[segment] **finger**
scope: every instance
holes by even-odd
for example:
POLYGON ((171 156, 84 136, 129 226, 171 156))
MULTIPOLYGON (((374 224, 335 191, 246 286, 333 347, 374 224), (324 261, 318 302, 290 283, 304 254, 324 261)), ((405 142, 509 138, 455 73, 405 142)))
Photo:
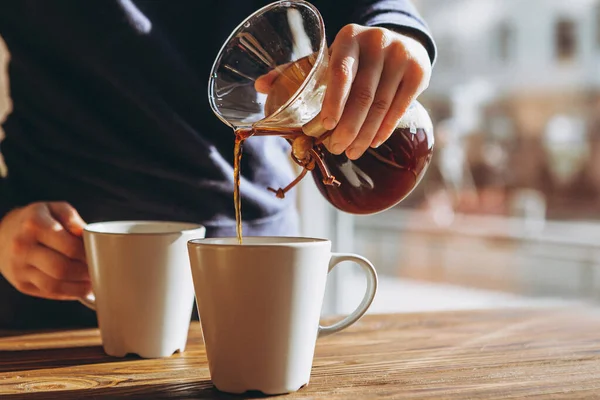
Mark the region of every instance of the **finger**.
POLYGON ((56 251, 71 259, 80 261, 86 263, 85 251, 82 238, 74 235, 68 231, 62 224, 51 215, 49 209, 40 209, 35 216, 35 223, 37 227, 36 232, 36 240, 47 247, 56 251))
POLYGON ((367 117, 377 90, 383 68, 383 57, 380 51, 371 51, 367 49, 361 53, 359 64, 359 68, 343 112, 342 117, 330 138, 330 151, 335 154, 340 154, 346 150, 350 144, 354 141, 367 117))
POLYGON ((376 148, 384 142, 385 142, 397 127, 399 122, 405 113, 409 106, 417 96, 421 84, 420 79, 415 79, 415 77, 409 77, 406 72, 399 86, 393 102, 380 127, 370 147, 376 148))
MULTIPOLYGON (((293 62, 290 62, 283 64, 277 66, 266 74, 262 75, 256 79, 254 85, 257 92, 265 94, 269 94, 270 91, 276 79, 285 72, 287 71, 290 66, 293 67, 295 66, 302 70, 301 63, 304 59, 300 59, 293 62)), ((304 77, 298 76, 293 76, 293 73, 299 71, 292 71, 292 74, 284 74, 284 78, 286 77, 293 80, 295 78, 300 80, 299 85, 304 77)), ((312 67, 312 64, 309 66, 312 67)))
POLYGON ((73 300, 87 296, 91 290, 91 284, 88 282, 78 282, 62 281, 54 278, 46 274, 34 266, 27 266, 25 271, 30 281, 38 289, 37 296, 40 297, 56 300, 73 300))
POLYGON ((18 291, 24 294, 31 296, 40 297, 40 290, 32 283, 28 281, 24 282, 22 281, 18 281, 14 286, 18 291))
POLYGON ((362 156, 372 143, 385 117, 388 113, 393 102, 403 76, 404 75, 406 63, 402 60, 396 60, 390 59, 385 62, 383 70, 373 102, 366 118, 355 140, 350 145, 346 153, 349 158, 355 160, 362 156))
POLYGON ((77 236, 81 236, 86 225, 86 224, 74 207, 65 202, 51 202, 47 204, 53 217, 58 221, 72 234, 77 236))
POLYGON ((88 282, 90 281, 87 265, 79 261, 73 260, 58 252, 42 245, 38 245, 30 249, 26 258, 27 263, 37 268, 54 279, 65 281, 80 282, 88 282))
POLYGON ((266 74, 261 76, 255 80, 254 86, 256 91, 260 93, 267 94, 276 78, 280 75, 279 69, 274 69, 266 74))
POLYGON ((327 72, 327 88, 325 93, 321 112, 322 124, 325 129, 330 130, 334 129, 342 116, 345 105, 351 90, 352 84, 356 75, 358 70, 359 52, 359 47, 357 42, 352 35, 352 33, 347 33, 348 29, 342 29, 331 46, 331 52, 330 63, 327 72))

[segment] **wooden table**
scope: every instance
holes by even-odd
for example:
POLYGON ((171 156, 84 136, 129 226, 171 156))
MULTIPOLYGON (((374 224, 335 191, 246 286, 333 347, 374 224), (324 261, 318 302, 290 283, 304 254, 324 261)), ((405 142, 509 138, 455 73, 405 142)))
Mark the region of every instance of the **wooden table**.
MULTIPOLYGON (((562 399, 600 399, 600 312, 590 309, 550 309, 524 310, 493 310, 368 316, 346 331, 319 340, 310 384, 296 393, 275 398, 304 399, 520 399, 527 398, 562 399)), ((191 328, 188 349, 182 354, 159 360, 144 360, 133 357, 122 359, 107 357, 102 350, 97 330, 20 334, 0 338, 0 394, 16 394, 28 399, 86 399, 126 397, 142 398, 227 399, 258 398, 256 394, 236 396, 219 393, 211 384, 199 326, 195 323, 191 328)))

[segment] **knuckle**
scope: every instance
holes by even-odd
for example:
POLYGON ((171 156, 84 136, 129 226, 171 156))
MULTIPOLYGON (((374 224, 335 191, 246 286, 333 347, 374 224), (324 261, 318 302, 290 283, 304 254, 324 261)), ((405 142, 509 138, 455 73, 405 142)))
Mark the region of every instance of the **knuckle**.
POLYGON ((81 254, 83 249, 76 243, 73 241, 69 241, 69 243, 65 244, 64 251, 66 256, 72 259, 76 258, 81 254))
POLYGON ((351 38, 355 36, 359 30, 360 26, 358 24, 352 23, 353 24, 348 24, 343 27, 340 30, 338 34, 339 35, 344 38, 351 38))
POLYGON ((46 207, 46 203, 42 202, 32 202, 28 206, 24 207, 31 210, 37 210, 46 207))
POLYGON ((351 145, 353 155, 355 155, 357 159, 358 158, 362 155, 370 143, 370 141, 366 138, 364 136, 361 131, 361 135, 360 133, 357 138, 351 145))
POLYGON ((28 216, 23 222, 22 229, 26 235, 34 235, 42 229, 43 229, 43 223, 39 213, 33 213, 28 216))
POLYGON ((7 279, 10 278, 14 280, 23 280, 23 278, 26 274, 24 272, 25 269, 23 263, 15 259, 11 259, 6 263, 6 268, 3 273, 7 279))
POLYGON ((359 106, 363 107, 361 108, 366 108, 370 107, 373 101, 374 97, 374 91, 369 88, 361 88, 356 92, 355 99, 359 106))
POLYGON ((343 147, 347 147, 354 139, 356 136, 357 132, 352 129, 348 127, 346 127, 336 130, 333 141, 335 143, 337 143, 343 147))
POLYGON ((368 31, 369 33, 367 39, 369 45, 380 49, 386 46, 389 39, 389 37, 384 30, 379 28, 375 28, 368 31))
POLYGON ((61 294, 62 288, 61 282, 57 280, 53 279, 44 279, 40 284, 39 286, 40 290, 46 293, 47 294, 54 295, 61 294))
POLYGON ((391 104, 387 101, 383 99, 377 99, 371 104, 371 109, 379 114, 383 114, 387 112, 391 104))
POLYGON ((409 71, 412 77, 415 79, 420 81, 424 79, 425 73, 424 69, 418 63, 414 62, 409 67, 409 71))
POLYGON ((61 201, 57 202, 53 202, 51 203, 53 207, 63 212, 70 212, 74 210, 73 206, 68 202, 64 201, 61 201))
POLYGON ((24 293, 28 291, 30 287, 30 284, 26 281, 21 279, 17 279, 13 284, 14 287, 20 292, 24 293))
POLYGON ((345 81, 350 80, 352 72, 353 60, 349 57, 344 57, 333 69, 333 75, 336 80, 341 81, 345 81))
POLYGON ((67 264, 62 261, 57 260, 50 262, 48 266, 49 269, 48 274, 57 279, 66 279, 68 276, 69 269, 67 264))
POLYGON ((25 207, 25 211, 26 211, 28 215, 35 215, 41 213, 47 206, 45 203, 41 202, 34 202, 25 207))
POLYGON ((26 242, 22 240, 19 238, 14 238, 10 241, 9 248, 12 255, 19 258, 24 256, 27 254, 28 248, 29 247, 26 242))
POLYGON ((412 87, 414 87, 414 93, 420 93, 428 88, 430 79, 426 70, 419 65, 411 67, 408 79, 412 80, 412 87))
POLYGON ((390 53, 392 62, 396 64, 400 64, 404 62, 409 59, 410 59, 410 55, 408 51, 402 42, 395 41, 390 46, 390 53))

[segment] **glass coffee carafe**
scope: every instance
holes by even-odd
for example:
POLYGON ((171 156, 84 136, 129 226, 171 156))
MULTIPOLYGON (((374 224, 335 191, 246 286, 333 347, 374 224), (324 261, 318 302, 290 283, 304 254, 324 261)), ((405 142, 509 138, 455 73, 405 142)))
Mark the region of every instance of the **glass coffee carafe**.
POLYGON ((427 112, 418 101, 413 102, 389 139, 376 148, 369 148, 358 160, 350 160, 344 155, 335 155, 329 152, 323 143, 330 133, 321 127, 319 114, 326 87, 326 73, 329 57, 323 20, 317 9, 307 1, 277 1, 258 10, 239 25, 225 42, 213 66, 209 82, 209 101, 215 114, 236 132, 238 143, 253 136, 277 135, 286 138, 291 144, 291 158, 302 167, 301 175, 285 188, 268 188, 281 198, 310 171, 321 193, 333 206, 345 212, 356 214, 371 214, 388 209, 405 199, 419 183, 430 164, 434 142, 432 123, 427 112), (270 82, 266 93, 259 90, 261 80, 270 82))

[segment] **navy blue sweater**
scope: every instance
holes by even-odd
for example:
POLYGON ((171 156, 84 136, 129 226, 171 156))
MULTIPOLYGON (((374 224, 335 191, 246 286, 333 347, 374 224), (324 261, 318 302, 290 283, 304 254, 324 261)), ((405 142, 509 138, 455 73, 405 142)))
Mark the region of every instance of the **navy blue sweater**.
MULTIPOLYGON (((41 200, 65 200, 74 205, 87 222, 120 219, 167 219, 199 222, 205 225, 209 236, 233 235, 235 231, 232 170, 234 136, 230 130, 213 115, 207 100, 207 81, 211 66, 224 40, 245 17, 270 1, 237 0, 59 0, 7 0, 0 3, 0 32, 11 54, 9 69, 10 91, 14 109, 3 126, 7 136, 0 146, 9 170, 8 179, 0 180, 0 217, 10 208, 41 200)), ((280 138, 256 138, 247 142, 243 157, 242 207, 246 234, 295 234, 297 229, 293 198, 279 200, 266 187, 284 187, 293 179, 287 146, 280 138)), ((435 48, 426 26, 408 0, 326 1, 314 0, 313 4, 323 13, 330 43, 341 26, 352 22, 368 25, 391 25, 421 35, 434 62, 435 48)), ((45 309, 41 305, 50 303, 13 293, 7 298, 12 289, 4 282, 0 287, 0 322, 25 318, 24 309, 45 309)), ((78 303, 61 304, 65 320, 72 321, 78 303)), ((45 312, 47 320, 61 324, 61 315, 45 312)))

